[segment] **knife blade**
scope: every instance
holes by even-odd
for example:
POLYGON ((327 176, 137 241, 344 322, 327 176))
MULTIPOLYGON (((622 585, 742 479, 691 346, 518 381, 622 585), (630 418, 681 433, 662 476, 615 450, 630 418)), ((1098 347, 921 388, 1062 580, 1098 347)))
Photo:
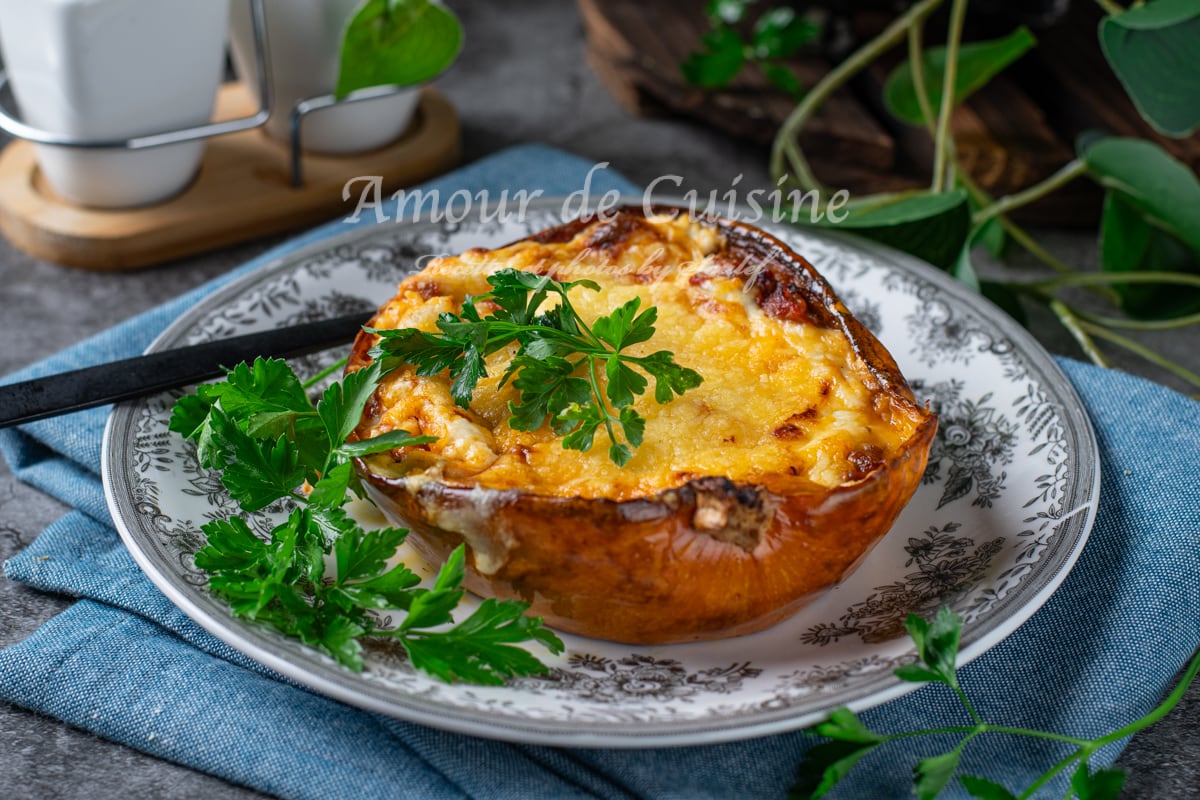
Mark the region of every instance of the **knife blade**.
POLYGON ((370 316, 366 311, 356 314, 258 332, 166 350, 12 384, 0 386, 0 428, 23 424, 54 416, 165 391, 224 375, 224 368, 258 357, 292 357, 308 354, 351 341, 370 316))

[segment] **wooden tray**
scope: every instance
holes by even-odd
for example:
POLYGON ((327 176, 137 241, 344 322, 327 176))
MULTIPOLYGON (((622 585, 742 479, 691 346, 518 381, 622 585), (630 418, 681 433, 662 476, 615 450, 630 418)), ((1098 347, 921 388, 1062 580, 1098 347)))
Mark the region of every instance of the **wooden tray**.
MULTIPOLYGON (((73 206, 55 195, 36 166, 33 144, 23 141, 11 142, 0 155, 0 230, 17 247, 41 259, 84 269, 115 271, 149 266, 259 237, 322 222, 355 209, 358 193, 345 203, 341 194, 346 181, 357 176, 382 176, 385 192, 411 185, 447 171, 459 162, 460 125, 453 107, 437 90, 424 88, 412 125, 397 142, 384 148, 350 156, 304 155, 304 187, 290 187, 290 147, 271 138, 260 128, 210 139, 197 177, 185 191, 165 203, 128 210, 103 210, 73 206)), ((217 120, 251 115, 258 106, 242 84, 232 83, 221 87, 215 110, 217 120)))

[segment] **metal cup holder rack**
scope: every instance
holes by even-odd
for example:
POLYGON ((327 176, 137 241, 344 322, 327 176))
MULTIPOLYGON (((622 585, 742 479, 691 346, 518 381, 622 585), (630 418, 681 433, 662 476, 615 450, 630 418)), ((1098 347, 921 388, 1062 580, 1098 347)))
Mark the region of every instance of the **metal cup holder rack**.
MULTIPOLYGON (((170 130, 117 139, 88 139, 43 130, 23 122, 11 107, 11 86, 6 70, 0 70, 0 129, 14 137, 38 144, 81 149, 121 149, 135 151, 183 143, 235 133, 263 126, 271 116, 275 100, 269 72, 269 46, 263 0, 250 0, 252 27, 255 45, 255 61, 260 109, 252 115, 170 130)), ((297 102, 290 111, 290 161, 291 187, 298 188, 304 185, 302 150, 302 121, 310 113, 337 105, 355 103, 393 95, 408 87, 401 85, 384 85, 358 90, 340 99, 331 94, 314 96, 297 102)))

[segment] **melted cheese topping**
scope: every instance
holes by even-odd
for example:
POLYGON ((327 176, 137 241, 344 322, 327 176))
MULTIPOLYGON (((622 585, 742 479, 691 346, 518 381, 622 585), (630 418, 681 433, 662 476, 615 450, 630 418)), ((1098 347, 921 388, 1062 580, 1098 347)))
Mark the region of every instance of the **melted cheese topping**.
POLYGON ((464 297, 488 292, 487 275, 505 267, 533 271, 564 281, 586 278, 599 282, 603 290, 572 289, 571 302, 588 323, 637 296, 659 310, 654 338, 625 351, 637 356, 664 349, 674 353, 676 362, 700 372, 704 384, 663 406, 654 401, 653 384, 634 404, 646 421, 644 441, 624 468, 612 463, 602 427, 588 453, 566 450, 548 425, 532 433, 510 429, 508 403, 518 398, 510 384, 498 389, 499 379, 517 346, 491 356, 468 411, 457 406, 450 395, 448 374, 422 378, 405 366, 388 375, 378 391, 378 411, 359 433, 370 437, 396 428, 438 437, 437 443, 373 458, 372 469, 423 480, 496 489, 518 488, 544 495, 624 500, 653 495, 703 476, 717 476, 791 492, 813 483, 826 488, 857 480, 886 461, 912 434, 919 419, 877 399, 883 394, 841 330, 783 321, 764 314, 743 279, 722 266, 723 236, 715 229, 682 217, 662 216, 621 231, 604 230, 602 222, 583 230, 570 242, 555 244, 522 242, 494 251, 470 250, 460 256, 433 260, 424 271, 405 280, 372 324, 379 328, 417 328, 434 331, 438 313, 459 311, 464 297))

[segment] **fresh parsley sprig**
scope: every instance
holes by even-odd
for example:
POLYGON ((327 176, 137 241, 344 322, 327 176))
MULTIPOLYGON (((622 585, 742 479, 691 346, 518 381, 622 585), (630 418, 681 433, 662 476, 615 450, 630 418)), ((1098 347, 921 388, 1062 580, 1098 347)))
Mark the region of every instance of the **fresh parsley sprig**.
POLYGON ((793 800, 821 798, 850 773, 856 764, 866 755, 889 742, 917 736, 959 734, 961 740, 948 752, 921 759, 913 769, 914 790, 919 800, 934 800, 956 775, 963 750, 973 738, 989 732, 1038 738, 1074 746, 1074 750, 1058 761, 1019 794, 988 778, 963 774, 958 779, 971 796, 983 800, 1023 800, 1032 797, 1058 775, 1073 768, 1065 797, 1083 800, 1117 800, 1126 774, 1115 768, 1092 770, 1088 762, 1094 753, 1157 722, 1177 704, 1200 669, 1200 655, 1194 657, 1171 694, 1154 710, 1125 727, 1091 740, 1041 731, 990 724, 982 719, 959 684, 956 665, 962 620, 948 608, 941 608, 932 622, 911 614, 904 623, 917 648, 919 662, 896 669, 895 675, 905 681, 943 684, 956 693, 974 724, 884 734, 870 730, 847 708, 837 709, 814 730, 831 741, 811 747, 805 754, 790 796, 793 800))
POLYGON ((465 299, 460 314, 442 313, 437 320, 437 333, 415 329, 373 330, 380 338, 371 355, 389 368, 402 361, 414 365, 417 375, 430 376, 449 370, 452 394, 459 405, 467 408, 479 381, 487 375, 485 358, 515 342, 520 346, 502 378, 501 387, 511 379, 520 399, 509 404, 509 425, 516 430, 535 431, 547 421, 567 449, 588 451, 602 425, 608 437, 610 460, 623 467, 643 440, 645 420, 633 407, 634 399, 646 391, 649 381, 638 369, 655 379, 655 400, 664 404, 703 382, 696 371, 676 364, 672 353, 664 350, 637 357, 624 352, 628 347, 648 341, 654 334, 657 311, 653 306, 641 311, 639 297, 587 325, 572 304, 568 293, 577 287, 598 291, 599 285, 589 280, 565 282, 519 270, 503 269, 488 276, 491 292, 465 299), (482 318, 477 305, 488 300, 497 310, 482 318), (559 303, 543 311, 543 305, 554 296, 559 303))
POLYGON ((518 643, 535 641, 554 654, 563 651, 562 642, 537 619, 526 617, 527 603, 486 600, 466 619, 453 625, 452 613, 463 597, 464 551, 460 546, 442 567, 431 589, 419 588, 420 578, 403 564, 388 566, 408 531, 396 528, 366 531, 342 509, 351 496, 363 493, 351 459, 400 447, 430 443, 436 440, 397 430, 369 440, 347 442, 384 370, 379 363, 355 372, 328 388, 314 407, 303 384, 284 361, 261 359, 229 370, 226 379, 178 400, 168 427, 194 442, 202 465, 219 471, 222 483, 247 514, 285 500, 297 506, 263 541, 241 516, 203 524, 208 544, 195 554, 196 566, 208 573, 211 590, 228 601, 235 616, 253 619, 320 649, 356 672, 362 669, 362 638, 389 637, 402 645, 414 666, 442 679, 499 685, 506 677, 542 673, 546 668, 518 643), (378 621, 389 610, 405 613, 394 628, 378 621), (335 563, 331 574, 326 574, 327 556, 335 563))

